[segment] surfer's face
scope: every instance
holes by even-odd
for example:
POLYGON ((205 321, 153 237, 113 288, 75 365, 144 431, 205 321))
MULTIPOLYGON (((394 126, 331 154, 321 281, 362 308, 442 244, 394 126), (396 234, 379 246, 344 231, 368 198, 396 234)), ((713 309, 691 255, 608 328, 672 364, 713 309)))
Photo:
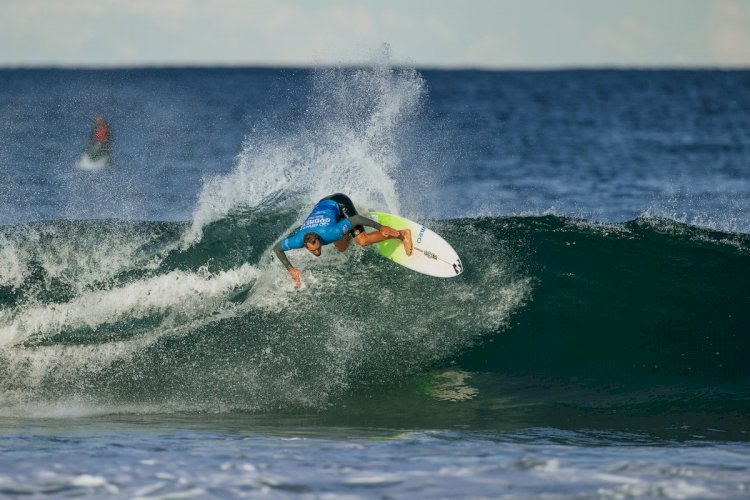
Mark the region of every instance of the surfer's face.
POLYGON ((321 242, 317 240, 309 242, 305 244, 306 249, 312 253, 314 255, 318 257, 321 255, 321 242))

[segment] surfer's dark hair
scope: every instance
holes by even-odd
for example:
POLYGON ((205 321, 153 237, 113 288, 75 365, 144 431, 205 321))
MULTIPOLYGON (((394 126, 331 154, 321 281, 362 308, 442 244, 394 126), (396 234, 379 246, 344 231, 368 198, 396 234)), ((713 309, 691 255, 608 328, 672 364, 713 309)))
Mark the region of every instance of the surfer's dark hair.
POLYGON ((316 241, 320 241, 320 237, 317 233, 313 232, 308 232, 310 233, 306 233, 303 237, 303 244, 306 245, 309 243, 312 243, 316 241))

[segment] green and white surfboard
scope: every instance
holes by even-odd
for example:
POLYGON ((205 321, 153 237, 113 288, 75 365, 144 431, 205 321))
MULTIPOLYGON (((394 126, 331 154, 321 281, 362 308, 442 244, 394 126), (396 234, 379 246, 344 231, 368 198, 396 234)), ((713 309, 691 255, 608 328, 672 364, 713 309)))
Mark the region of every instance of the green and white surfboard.
POLYGON ((443 238, 423 225, 405 218, 396 215, 379 212, 371 211, 369 217, 379 223, 397 229, 410 229, 412 234, 413 251, 411 256, 407 256, 401 241, 397 239, 391 239, 378 243, 378 250, 381 255, 405 267, 427 275, 446 278, 457 276, 463 272, 463 266, 457 253, 443 238))

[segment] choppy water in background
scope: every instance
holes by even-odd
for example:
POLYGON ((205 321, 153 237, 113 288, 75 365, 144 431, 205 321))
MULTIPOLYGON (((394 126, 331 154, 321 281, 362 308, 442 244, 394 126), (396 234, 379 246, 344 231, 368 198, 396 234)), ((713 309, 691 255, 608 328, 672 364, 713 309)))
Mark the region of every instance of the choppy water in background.
POLYGON ((750 370, 748 366, 750 311, 750 114, 750 71, 570 71, 534 72, 421 71, 377 65, 370 68, 299 70, 266 69, 0 70, 0 374, 0 495, 117 495, 124 497, 279 495, 570 497, 745 497, 750 486, 750 370), (268 250, 303 217, 312 202, 333 192, 348 192, 360 207, 396 212, 428 223, 457 248, 467 270, 455 280, 439 280, 408 272, 362 248, 317 259, 294 252, 290 257, 304 269, 305 288, 297 291, 268 250), (103 172, 75 170, 93 117, 101 112, 115 131, 115 166, 103 172))
POLYGON ((370 151, 349 151, 355 162, 387 153, 392 179, 432 176, 429 197, 403 187, 401 201, 437 217, 553 212, 601 221, 628 221, 644 213, 746 233, 750 182, 747 177, 749 75, 747 71, 566 71, 540 72, 424 71, 404 79, 357 78, 357 71, 246 69, 142 69, 105 71, 9 70, 0 71, 1 163, 3 177, 0 217, 5 224, 41 219, 123 217, 141 220, 190 220, 204 177, 230 173, 238 165, 237 157, 262 142, 281 156, 288 141, 305 142, 310 156, 332 145, 317 134, 319 127, 347 126, 347 133, 361 133, 371 117, 375 128, 390 125, 388 144, 370 144, 370 151), (95 177, 71 170, 81 152, 95 114, 104 113, 114 127, 118 168, 95 177), (379 116, 365 116, 381 95, 388 95, 379 116), (388 117, 388 107, 400 116, 388 117))

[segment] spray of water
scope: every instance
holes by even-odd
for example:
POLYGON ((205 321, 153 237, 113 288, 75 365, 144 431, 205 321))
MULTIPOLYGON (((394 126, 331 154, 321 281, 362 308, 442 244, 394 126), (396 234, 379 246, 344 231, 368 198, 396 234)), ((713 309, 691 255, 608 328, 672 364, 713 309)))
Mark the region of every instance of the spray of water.
POLYGON ((228 175, 209 179, 202 188, 191 225, 182 242, 188 246, 201 238, 203 227, 231 212, 246 207, 272 207, 294 200, 308 204, 334 192, 346 192, 358 205, 399 212, 399 192, 404 186, 397 186, 395 181, 402 166, 399 151, 404 130, 419 118, 425 93, 425 82, 416 71, 409 69, 395 69, 383 63, 371 67, 322 69, 312 74, 312 89, 304 110, 293 125, 285 123, 280 131, 269 125, 269 130, 257 131, 247 138, 235 169, 228 175))

